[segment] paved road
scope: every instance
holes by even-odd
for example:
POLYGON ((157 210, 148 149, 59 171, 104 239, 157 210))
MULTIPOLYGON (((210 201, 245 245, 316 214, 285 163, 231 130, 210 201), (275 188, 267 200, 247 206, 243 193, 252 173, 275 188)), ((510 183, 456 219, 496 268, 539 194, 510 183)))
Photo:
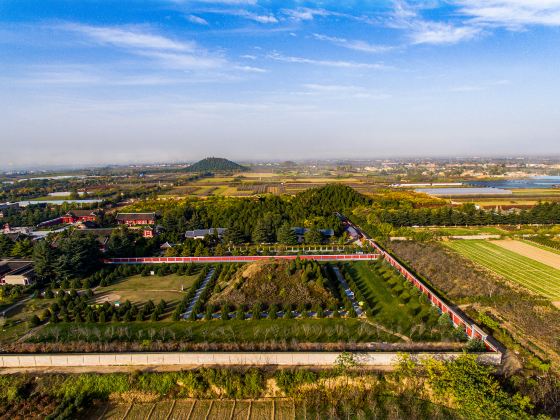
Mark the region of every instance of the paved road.
POLYGON ((340 271, 339 268, 333 265, 332 268, 336 275, 338 280, 342 285, 344 289, 346 295, 350 300, 355 311, 358 316, 361 317, 365 315, 364 312, 358 303, 353 292, 340 271))
POLYGON ((15 303, 7 308, 6 308, 0 312, 0 317, 4 317, 8 315, 13 309, 24 304, 31 299, 31 297, 27 297, 15 303))
POLYGON ((184 320, 185 319, 189 319, 193 310, 194 306, 195 306, 199 299, 201 294, 202 294, 212 277, 214 272, 214 268, 212 267, 209 271, 203 282, 197 290, 193 298, 189 304, 186 311, 183 315, 184 320))

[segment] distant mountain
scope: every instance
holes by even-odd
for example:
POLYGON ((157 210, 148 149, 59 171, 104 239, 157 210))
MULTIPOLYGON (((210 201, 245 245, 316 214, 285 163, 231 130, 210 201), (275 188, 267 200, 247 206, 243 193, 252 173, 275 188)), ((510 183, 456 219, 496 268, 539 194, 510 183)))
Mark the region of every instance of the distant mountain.
POLYGON ((247 171, 247 168, 232 161, 222 158, 210 157, 199 161, 188 167, 186 171, 193 172, 234 172, 247 171))

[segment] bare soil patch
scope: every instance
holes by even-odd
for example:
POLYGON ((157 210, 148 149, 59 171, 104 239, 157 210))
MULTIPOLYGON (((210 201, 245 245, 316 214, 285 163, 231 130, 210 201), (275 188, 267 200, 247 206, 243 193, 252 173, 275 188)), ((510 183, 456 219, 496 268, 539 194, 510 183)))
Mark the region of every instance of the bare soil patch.
POLYGON ((113 293, 105 293, 107 294, 97 295, 94 298, 94 302, 97 304, 102 304, 106 302, 111 303, 115 302, 120 300, 121 296, 119 294, 113 293))
POLYGON ((531 245, 526 243, 514 240, 500 240, 491 242, 503 248, 547 265, 556 269, 560 269, 560 255, 531 245))

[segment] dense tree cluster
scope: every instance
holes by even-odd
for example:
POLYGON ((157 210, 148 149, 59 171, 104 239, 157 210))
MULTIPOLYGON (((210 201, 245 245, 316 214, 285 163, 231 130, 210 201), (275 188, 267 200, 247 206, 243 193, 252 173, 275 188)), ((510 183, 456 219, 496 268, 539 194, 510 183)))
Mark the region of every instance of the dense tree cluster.
POLYGON ((507 212, 478 210, 472 205, 468 204, 456 209, 449 207, 412 209, 414 208, 396 209, 383 209, 377 212, 378 220, 383 223, 389 223, 395 226, 440 226, 473 225, 514 224, 555 224, 560 223, 560 203, 540 203, 530 209, 517 212, 507 212))
MULTIPOLYGON (((171 242, 178 242, 187 230, 222 227, 228 228, 225 238, 226 242, 235 244, 252 241, 263 243, 279 241, 286 244, 293 244, 295 240, 293 233, 288 233, 288 227, 305 227, 313 230, 309 235, 309 240, 320 241, 317 229, 333 229, 337 235, 344 229, 335 213, 359 205, 367 205, 370 200, 349 187, 337 184, 332 184, 324 187, 307 190, 293 197, 281 196, 267 196, 256 199, 217 198, 203 201, 199 200, 172 204, 167 202, 159 209, 162 215, 161 224, 165 230, 164 237, 171 242)), ((142 209, 147 210, 153 203, 146 203, 142 209)))
POLYGON ((14 241, 7 236, 0 234, 0 257, 8 257, 25 258, 30 257, 33 253, 33 244, 30 238, 29 238, 24 235, 16 241, 14 241))
POLYGON ((65 232, 65 234, 59 235, 54 243, 48 239, 37 242, 33 251, 33 258, 35 262, 35 272, 41 280, 64 279, 83 278, 95 270, 100 265, 100 256, 99 245, 97 241, 94 237, 90 236, 77 237, 65 232))
POLYGON ((2 210, 4 216, 2 219, 2 223, 7 223, 13 226, 35 226, 41 222, 59 217, 68 211, 72 206, 65 204, 59 206, 31 205, 24 207, 9 207, 2 210))
MULTIPOLYGON (((34 316, 29 321, 32 327, 38 325, 42 322, 50 322, 54 323, 63 322, 88 323, 123 322, 142 321, 148 319, 152 321, 158 321, 166 310, 167 304, 164 300, 160 300, 156 306, 151 299, 142 306, 133 305, 128 299, 122 304, 105 302, 101 304, 90 303, 94 295, 91 289, 83 293, 79 294, 73 289, 68 292, 61 290, 57 293, 55 302, 51 303, 48 309, 44 310, 40 317, 34 316)), ((49 288, 45 293, 45 298, 51 298, 54 296, 49 288)))

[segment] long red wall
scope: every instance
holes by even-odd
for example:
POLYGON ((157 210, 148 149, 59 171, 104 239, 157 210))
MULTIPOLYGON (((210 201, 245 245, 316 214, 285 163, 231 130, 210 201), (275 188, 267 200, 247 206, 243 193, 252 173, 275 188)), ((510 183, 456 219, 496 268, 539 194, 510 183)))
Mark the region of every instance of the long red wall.
POLYGON ((497 345, 492 342, 492 338, 485 333, 482 329, 475 324, 470 322, 464 315, 451 308, 433 291, 425 284, 415 276, 386 251, 380 247, 377 243, 370 238, 358 227, 349 221, 346 222, 350 224, 358 231, 367 242, 381 254, 383 258, 397 270, 406 279, 410 282, 425 295, 427 296, 431 303, 439 308, 442 313, 447 313, 450 317, 454 326, 463 328, 466 333, 469 337, 479 339, 483 341, 488 350, 496 352, 501 352, 497 345))
POLYGON ((329 261, 343 261, 376 260, 381 256, 376 253, 374 254, 348 254, 326 255, 287 255, 265 256, 219 256, 197 257, 149 257, 127 258, 110 258, 102 260, 106 264, 155 264, 178 263, 219 263, 267 261, 274 260, 294 260, 298 258, 302 260, 329 261))

